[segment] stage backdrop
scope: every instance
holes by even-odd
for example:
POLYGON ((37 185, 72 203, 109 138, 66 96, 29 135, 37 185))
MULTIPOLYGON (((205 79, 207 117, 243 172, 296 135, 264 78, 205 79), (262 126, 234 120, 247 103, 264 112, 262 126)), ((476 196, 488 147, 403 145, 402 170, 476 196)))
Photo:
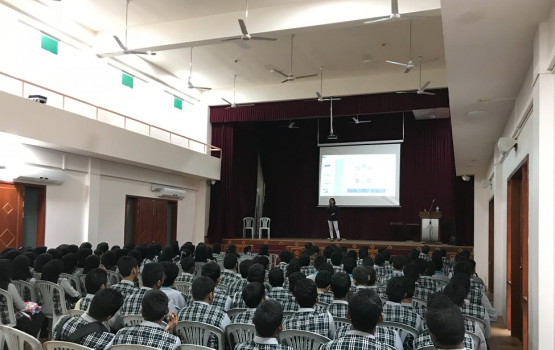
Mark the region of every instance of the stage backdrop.
MULTIPOLYGON (((294 101, 290 102, 272 103, 274 110, 281 110, 288 118, 274 112, 270 113, 267 104, 234 109, 211 108, 212 144, 223 149, 222 162, 222 178, 211 189, 210 217, 208 235, 210 242, 217 242, 224 238, 242 237, 242 218, 253 215, 255 208, 258 155, 260 156, 266 189, 264 215, 271 218, 272 238, 328 238, 326 208, 317 208, 319 178, 318 115, 325 118, 320 119, 321 123, 330 123, 322 103, 294 101), (289 129, 285 127, 289 121, 283 119, 295 119, 295 124, 300 129, 289 129), (300 119, 303 105, 308 109, 304 112, 310 119, 300 119), (289 114, 294 109, 296 118, 289 114)), ((453 150, 450 119, 416 121, 411 113, 406 113, 404 118, 398 114, 391 114, 390 122, 381 118, 379 122, 355 125, 369 129, 374 128, 374 132, 368 132, 383 141, 384 133, 375 133, 376 128, 390 132, 392 139, 399 139, 399 121, 404 120, 404 142, 401 147, 401 181, 400 188, 401 208, 341 208, 340 219, 340 229, 342 237, 351 239, 372 240, 391 240, 389 226, 391 222, 420 223, 418 212, 429 207, 431 200, 435 198, 443 214, 442 222, 455 225, 460 244, 473 245, 473 182, 463 182, 455 177, 453 150)), ((351 112, 358 114, 392 112, 414 108, 406 101, 387 102, 387 98, 398 99, 397 93, 353 97, 351 103, 356 103, 356 108, 343 106, 344 117, 337 120, 338 125, 345 124, 351 121, 351 112), (363 103, 365 98, 382 101, 378 103, 363 103)), ((418 103, 418 108, 448 107, 447 90, 440 90, 437 97, 412 100, 418 103)), ((374 116, 361 115, 359 119, 370 118, 374 116)))

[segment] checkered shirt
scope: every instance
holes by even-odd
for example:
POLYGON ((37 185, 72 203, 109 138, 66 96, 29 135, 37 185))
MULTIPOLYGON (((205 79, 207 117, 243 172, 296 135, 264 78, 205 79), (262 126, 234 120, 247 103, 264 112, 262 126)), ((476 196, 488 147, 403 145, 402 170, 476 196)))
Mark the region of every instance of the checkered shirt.
POLYGON ((333 294, 329 293, 318 292, 318 296, 319 300, 318 301, 326 304, 330 304, 333 302, 334 298, 333 294))
POLYGON ((138 288, 135 287, 134 284, 125 283, 119 282, 119 283, 112 285, 110 288, 115 290, 119 292, 125 298, 138 291, 138 288))
MULTIPOLYGON (((6 299, 4 296, 0 296, 0 318, 1 324, 5 325, 10 323, 9 316, 9 312, 6 299)), ((16 320, 20 318, 21 317, 25 317, 25 315, 21 312, 14 310, 15 312, 16 320)))
POLYGON ((386 267, 379 266, 375 265, 374 267, 377 275, 378 277, 378 284, 385 284, 391 277, 392 271, 393 270, 386 267))
MULTIPOLYGON (((433 346, 433 343, 430 337, 430 334, 428 330, 426 330, 417 337, 414 342, 414 349, 417 350, 421 349, 426 347, 433 346)), ((463 344, 466 350, 474 350, 475 348, 473 340, 472 340, 471 336, 466 333, 465 333, 464 337, 463 344)))
POLYGON ((335 275, 335 273, 344 272, 342 266, 339 266, 333 265, 334 273, 335 275))
POLYGON ((386 287, 377 287, 372 289, 377 293, 380 298, 385 298, 387 299, 386 291, 386 287))
POLYGON ((232 299, 232 308, 248 308, 242 296, 242 292, 236 292, 232 299))
POLYGON ((283 324, 283 328, 287 330, 297 330, 308 331, 319 334, 326 337, 329 337, 330 329, 329 314, 325 312, 314 310, 308 310, 306 311, 297 311, 286 320, 283 324))
POLYGON ((91 295, 87 294, 87 296, 81 299, 81 301, 79 304, 79 310, 83 311, 87 311, 89 308, 91 303, 94 296, 95 295, 91 295))
MULTIPOLYGON (((222 309, 208 305, 204 303, 197 302, 193 302, 188 306, 180 310, 178 314, 178 320, 183 321, 202 322, 220 328, 223 321, 226 315, 222 309)), ((215 335, 211 333, 208 343, 208 347, 215 349, 217 349, 217 339, 215 335)))
POLYGON ((122 316, 131 315, 140 315, 142 308, 142 300, 144 296, 148 290, 143 288, 141 288, 134 293, 125 298, 124 302, 120 310, 122 316))
MULTIPOLYGON (((84 346, 97 350, 104 350, 107 345, 113 340, 114 334, 109 333, 107 329, 106 332, 97 332, 91 333, 79 339, 77 343, 84 346)), ((71 317, 63 326, 60 334, 55 333, 56 329, 54 325, 54 330, 53 339, 61 339, 61 341, 67 341, 70 335, 80 328, 90 323, 82 317, 71 317)))
POLYGON ((291 296, 287 299, 279 302, 282 304, 284 313, 285 312, 294 312, 298 311, 299 307, 299 304, 298 304, 293 296, 291 296))
POLYGON ((363 259, 357 259, 357 266, 363 266, 363 259))
POLYGON ((177 277, 175 281, 176 282, 188 282, 192 283, 196 276, 192 274, 187 274, 183 273, 182 275, 177 277))
POLYGON ((229 287, 231 284, 240 280, 241 280, 241 276, 237 274, 227 270, 223 270, 221 274, 221 279, 219 283, 229 287))
POLYGON ((344 303, 334 302, 330 304, 326 310, 328 312, 334 317, 346 318, 346 314, 348 309, 348 303, 344 303))
POLYGON ((468 300, 469 300, 471 304, 480 305, 482 305, 482 300, 483 292, 479 289, 471 288, 468 295, 468 300))
POLYGON ((415 292, 413 297, 423 300, 426 302, 427 302, 429 296, 433 294, 435 292, 430 289, 424 288, 417 285, 416 289, 415 287, 415 292))
MULTIPOLYGON (((61 297, 58 291, 54 289, 52 292, 53 305, 55 314, 58 316, 64 315, 63 314, 62 304, 61 301, 61 297)), ((66 307, 67 309, 67 304, 66 307)))
POLYGON ((477 318, 481 320, 484 320, 484 322, 489 322, 489 316, 485 308, 480 305, 472 304, 465 304, 461 309, 463 315, 471 316, 477 318))
POLYGON ((431 259, 427 254, 421 253, 419 254, 419 258, 423 259, 427 261, 431 261, 431 259))
POLYGON ((228 293, 229 295, 233 295, 238 292, 242 292, 244 288, 248 285, 249 282, 245 279, 241 279, 237 281, 228 286, 228 293))
MULTIPOLYGON (((389 345, 395 348, 396 346, 396 342, 397 332, 389 328, 385 327, 377 326, 375 329, 375 337, 379 342, 384 344, 389 345)), ((351 330, 351 326, 347 325, 337 329, 335 339, 341 338, 347 335, 347 333, 351 330)))
POLYGON ((240 313, 236 315, 231 319, 231 323, 251 324, 252 324, 252 320, 254 316, 256 310, 255 308, 253 309, 248 309, 247 311, 240 313))
POLYGON ((137 345, 154 347, 160 350, 175 350, 176 345, 180 344, 178 337, 175 336, 159 326, 155 327, 144 323, 136 325, 120 329, 114 337, 112 345, 137 345))
POLYGON ((238 344, 235 346, 235 350, 296 350, 291 347, 285 345, 279 344, 258 344, 253 341, 238 344))
MULTIPOLYGON (((409 307, 404 307, 400 304, 396 304, 386 303, 383 308, 384 321, 389 321, 398 322, 411 327, 418 329, 417 327, 420 319, 420 324, 422 324, 422 318, 409 307)), ((413 349, 413 343, 414 337, 408 333, 403 344, 404 349, 407 350, 413 349)))
POLYGON ((270 291, 266 293, 267 298, 275 299, 280 300, 286 300, 290 298, 292 298, 292 294, 287 290, 283 288, 275 287, 270 290, 270 291))
POLYGON ((222 309, 220 310, 225 310, 226 306, 227 300, 228 295, 220 289, 216 288, 214 291, 214 298, 212 304, 212 306, 217 307, 222 309))
POLYGON ((302 266, 300 272, 304 274, 306 276, 308 276, 315 273, 316 271, 316 269, 311 265, 307 266, 302 266))
POLYGON ((439 284, 440 283, 428 276, 426 277, 421 277, 419 278, 417 284, 418 282, 419 287, 428 289, 433 291, 434 292, 438 291, 439 288, 439 284))
POLYGON ((482 283, 472 279, 470 281, 470 285, 471 289, 475 289, 480 291, 485 292, 485 285, 482 283))
POLYGON ((401 304, 402 306, 407 308, 420 316, 421 316, 423 323, 425 322, 425 315, 427 311, 427 307, 424 306, 416 307, 412 304, 411 305, 401 304))
POLYGON ((285 277, 287 270, 286 272, 288 264, 284 262, 281 262, 276 266, 281 269, 285 277))
POLYGON ((341 337, 322 345, 319 350, 390 350, 387 346, 374 337, 374 338, 367 336, 359 334, 346 334, 345 336, 341 337))
POLYGON ((402 271, 396 271, 394 270, 391 275, 391 278, 396 277, 403 277, 404 275, 402 271))
POLYGON ((448 266, 450 267, 452 265, 448 258, 446 257, 442 257, 442 261, 444 266, 448 266))

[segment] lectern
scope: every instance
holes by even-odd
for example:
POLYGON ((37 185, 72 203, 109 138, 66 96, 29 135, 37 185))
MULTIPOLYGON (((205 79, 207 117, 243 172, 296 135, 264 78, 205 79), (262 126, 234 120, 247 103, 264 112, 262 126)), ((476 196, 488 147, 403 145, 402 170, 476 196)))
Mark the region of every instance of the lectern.
POLYGON ((440 220, 442 216, 440 211, 435 211, 429 212, 425 211, 421 211, 419 214, 421 219, 421 232, 422 242, 428 243, 431 242, 439 242, 440 232, 440 220))

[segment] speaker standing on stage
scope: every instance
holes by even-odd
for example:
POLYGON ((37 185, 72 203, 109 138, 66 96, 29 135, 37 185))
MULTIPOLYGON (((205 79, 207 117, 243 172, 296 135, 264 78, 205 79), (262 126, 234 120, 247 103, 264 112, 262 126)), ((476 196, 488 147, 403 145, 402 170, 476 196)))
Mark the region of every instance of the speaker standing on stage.
POLYGON ((329 227, 330 239, 332 241, 334 240, 333 231, 334 227, 337 237, 338 241, 341 241, 340 233, 338 227, 338 221, 339 209, 336 205, 335 200, 334 198, 330 198, 329 202, 329 206, 327 208, 328 223, 329 227))

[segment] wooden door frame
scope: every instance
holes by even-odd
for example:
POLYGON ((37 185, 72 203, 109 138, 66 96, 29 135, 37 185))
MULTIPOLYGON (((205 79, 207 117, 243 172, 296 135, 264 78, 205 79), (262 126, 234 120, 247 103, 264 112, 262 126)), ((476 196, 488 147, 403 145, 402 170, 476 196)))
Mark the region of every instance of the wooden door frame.
MULTIPOLYGON (((175 203, 175 206, 172 207, 172 229, 170 242, 166 242, 166 245, 177 239, 177 216, 179 201, 175 200, 159 198, 139 196, 133 195, 126 195, 124 205, 125 205, 124 228, 123 234, 124 236, 124 243, 125 241, 125 234, 127 230, 127 202, 128 198, 132 198, 137 200, 140 199, 154 200, 159 201, 163 201, 169 203, 175 203)), ((132 237, 136 237, 135 234, 136 234, 135 230, 138 228, 134 224, 132 235, 132 237)), ((135 218, 136 212, 133 215, 133 221, 135 218)), ((136 204, 133 209, 135 210, 137 209, 136 204)))
POLYGON ((492 197, 489 202, 488 227, 488 290, 490 293, 494 293, 494 257, 495 253, 494 240, 495 233, 494 229, 495 225, 494 223, 495 215, 495 211, 494 207, 495 199, 496 198, 492 197))

